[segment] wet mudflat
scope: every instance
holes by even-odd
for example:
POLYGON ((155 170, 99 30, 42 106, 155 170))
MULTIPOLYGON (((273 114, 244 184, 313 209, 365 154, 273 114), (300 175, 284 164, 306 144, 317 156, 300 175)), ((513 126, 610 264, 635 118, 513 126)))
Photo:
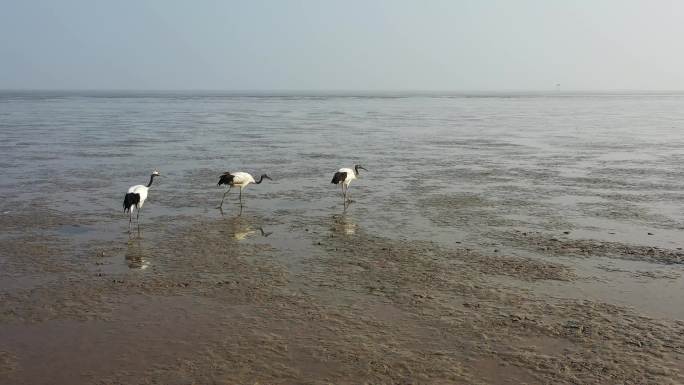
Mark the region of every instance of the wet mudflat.
MULTIPOLYGON (((15 275, 7 281, 36 277, 24 287, 5 288, 2 295, 2 374, 11 383, 328 383, 521 383, 569 382, 582 383, 626 382, 643 383, 679 383, 684 351, 684 322, 646 317, 635 310, 598 301, 548 297, 506 282, 577 281, 577 273, 565 264, 504 255, 488 255, 468 248, 446 247, 427 241, 399 241, 372 235, 355 223, 351 207, 347 213, 297 224, 284 224, 275 219, 243 216, 188 220, 182 224, 145 226, 145 233, 155 232, 155 238, 145 236, 124 242, 89 242, 82 247, 78 266, 59 265, 51 260, 72 259, 77 245, 40 238, 4 242, 2 253, 15 275), (294 238, 308 245, 291 249, 286 238, 294 238), (257 227, 282 230, 266 237, 257 227)), ((61 227, 75 218, 66 217, 59 220, 61 227)))
POLYGON ((4 99, 2 174, 0 187, 7 197, 0 205, 0 381, 13 384, 454 383, 630 383, 675 384, 684 382, 683 226, 684 210, 680 195, 682 138, 675 133, 682 116, 666 107, 682 100, 677 96, 558 98, 313 98, 157 97, 4 99), (215 208, 223 191, 214 185, 220 172, 237 167, 274 176, 275 182, 247 188, 242 211, 232 195, 221 212, 215 208), (142 183, 155 166, 165 175, 151 191, 140 228, 130 235, 119 204, 127 185, 142 183), (344 211, 339 191, 329 184, 330 170, 360 162, 370 169, 351 189, 354 202, 344 211), (352 134, 351 147, 333 131, 316 126, 337 124, 352 134), (145 127, 147 142, 136 142, 127 125, 145 127), (645 111, 615 118, 636 103, 645 111), (662 136, 638 135, 647 123, 662 136), (100 120, 121 128, 117 137, 100 120), (228 145, 236 139, 247 146, 242 150, 228 145), (348 160, 342 152, 353 150, 358 155, 348 160), (553 117, 555 129, 541 125, 553 117), (631 124, 615 128, 614 119, 631 124), (126 156, 142 151, 138 160, 126 156))

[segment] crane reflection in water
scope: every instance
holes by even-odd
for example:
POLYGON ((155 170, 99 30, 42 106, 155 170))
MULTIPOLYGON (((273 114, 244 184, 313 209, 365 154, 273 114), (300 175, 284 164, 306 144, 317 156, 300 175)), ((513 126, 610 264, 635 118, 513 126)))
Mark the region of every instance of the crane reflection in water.
POLYGON ((131 269, 136 269, 143 270, 148 269, 151 265, 150 257, 143 245, 141 238, 137 238, 129 241, 125 256, 127 266, 131 269))
POLYGON ((357 224, 350 215, 348 215, 346 211, 342 214, 336 214, 332 215, 331 232, 341 234, 347 236, 352 236, 356 234, 358 225, 357 224))
POLYGON ((243 217, 241 211, 240 214, 233 217, 225 218, 227 232, 235 241, 242 241, 256 236, 269 237, 273 232, 266 232, 261 226, 251 223, 250 219, 243 217))

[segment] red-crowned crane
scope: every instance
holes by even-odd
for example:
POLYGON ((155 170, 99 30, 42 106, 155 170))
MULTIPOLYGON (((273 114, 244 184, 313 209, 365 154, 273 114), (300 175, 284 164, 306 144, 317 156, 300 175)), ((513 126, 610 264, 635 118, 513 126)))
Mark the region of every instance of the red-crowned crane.
POLYGON ((358 178, 359 174, 359 168, 367 171, 363 166, 356 164, 353 169, 349 168, 341 168, 335 173, 331 182, 333 184, 341 185, 342 190, 345 203, 347 202, 347 193, 349 188, 349 184, 354 180, 358 178))
POLYGON ((125 196, 123 203, 124 213, 128 211, 129 215, 129 233, 132 222, 132 213, 133 209, 137 209, 136 220, 139 225, 139 218, 140 212, 147 197, 149 189, 151 186, 155 177, 160 176, 160 173, 155 169, 150 176, 149 184, 145 185, 134 185, 129 188, 125 196))
POLYGON ((262 173, 259 180, 255 181, 251 174, 244 172, 226 172, 221 175, 217 185, 219 186, 224 184, 229 186, 228 190, 224 193, 221 203, 218 208, 222 208, 223 203, 226 195, 229 193, 233 186, 236 186, 240 188, 240 193, 239 197, 241 206, 242 204, 242 191, 245 187, 251 183, 260 184, 265 179, 273 180, 267 175, 262 173))

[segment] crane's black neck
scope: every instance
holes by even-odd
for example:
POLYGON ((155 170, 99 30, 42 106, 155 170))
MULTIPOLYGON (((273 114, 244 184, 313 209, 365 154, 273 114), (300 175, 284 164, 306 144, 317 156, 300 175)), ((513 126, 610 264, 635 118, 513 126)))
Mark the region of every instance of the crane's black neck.
POLYGON ((149 183, 148 183, 147 187, 149 188, 152 184, 155 176, 158 176, 154 174, 151 174, 149 183))
POLYGON ((358 176, 359 174, 359 169, 358 167, 360 166, 356 165, 355 166, 354 168, 355 176, 358 176))
POLYGON ((261 175, 259 180, 254 183, 258 184, 262 183, 263 179, 264 179, 264 175, 261 175))

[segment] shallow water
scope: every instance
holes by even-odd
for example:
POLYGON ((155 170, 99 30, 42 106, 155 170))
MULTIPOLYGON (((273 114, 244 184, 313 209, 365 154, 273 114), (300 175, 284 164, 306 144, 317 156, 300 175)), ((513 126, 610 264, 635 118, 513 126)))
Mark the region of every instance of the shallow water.
MULTIPOLYGON (((6 92, 0 95, 1 193, 13 200, 42 201, 55 210, 93 216, 88 226, 61 228, 61 235, 79 238, 114 237, 107 222, 117 221, 125 231, 123 216, 118 220, 121 196, 129 185, 147 182, 149 171, 158 167, 165 176, 157 181, 143 216, 145 222, 177 216, 217 216, 214 207, 223 190, 214 185, 220 172, 231 170, 270 174, 275 180, 245 190, 248 214, 279 218, 280 222, 328 217, 342 211, 339 193, 328 181, 336 168, 361 163, 369 169, 351 188, 354 199, 348 217, 370 232, 398 238, 431 240, 452 245, 455 240, 484 249, 497 242, 496 231, 512 228, 534 230, 577 237, 675 249, 684 246, 684 203, 680 192, 684 186, 684 115, 682 94, 446 95, 296 96, 171 93, 110 93, 6 92)), ((225 211, 235 213, 234 204, 228 204, 225 211)), ((14 209, 6 203, 2 216, 14 209)))
MULTIPOLYGON (((0 96, 0 192, 4 197, 0 212, 10 224, 3 237, 18 233, 67 239, 74 244, 73 260, 58 262, 101 274, 174 273, 157 250, 158 242, 169 242, 161 233, 185 223, 219 221, 233 248, 244 244, 267 252, 291 273, 313 268, 310 258, 320 252, 308 233, 326 231, 346 238, 361 233, 402 241, 429 241, 445 247, 465 247, 488 253, 528 257, 569 265, 579 277, 568 282, 546 281, 512 284, 556 298, 583 298, 634 308, 637 312, 655 318, 684 319, 682 260, 656 259, 635 252, 626 257, 598 251, 580 256, 549 250, 510 236, 511 231, 535 233, 546 242, 596 241, 639 247, 655 247, 675 251, 684 246, 684 151, 684 94, 515 94, 475 95, 260 95, 169 93, 4 92, 0 96), (156 180, 143 212, 140 239, 130 244, 126 216, 120 212, 123 194, 130 185, 146 183, 154 167, 164 175, 156 180), (219 174, 228 170, 270 174, 274 181, 246 188, 241 216, 233 194, 226 202, 223 213, 215 208, 224 190, 216 186, 219 174), (344 211, 339 191, 329 183, 335 169, 357 163, 369 169, 350 188, 354 202, 344 211), (84 262, 80 252, 95 242, 113 242, 115 251, 103 248, 103 259, 96 264, 84 262), (15 221, 28 206, 45 210, 45 216, 22 222, 15 221), (76 223, 60 223, 58 217, 68 214, 76 223)), ((39 286, 55 279, 35 272, 0 276, 0 289, 9 291, 39 286)))

